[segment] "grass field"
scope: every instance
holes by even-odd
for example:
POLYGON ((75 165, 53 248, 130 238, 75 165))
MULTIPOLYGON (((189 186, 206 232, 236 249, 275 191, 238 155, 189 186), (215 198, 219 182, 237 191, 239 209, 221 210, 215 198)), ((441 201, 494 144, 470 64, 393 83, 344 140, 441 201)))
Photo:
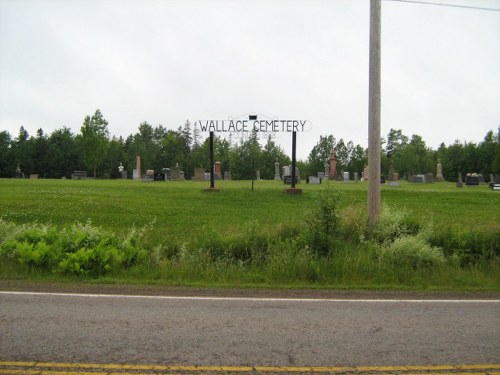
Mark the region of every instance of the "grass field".
MULTIPOLYGON (((145 248, 163 247, 167 261, 145 271, 128 271, 115 277, 126 278, 135 273, 138 278, 178 284, 202 283, 231 285, 258 284, 286 285, 295 284, 293 275, 283 279, 263 276, 259 267, 246 264, 243 276, 232 277, 238 262, 226 262, 222 271, 220 265, 207 267, 196 277, 190 277, 185 264, 174 264, 175 256, 185 244, 196 243, 205 248, 230 243, 233 239, 247 236, 246 240, 271 239, 278 236, 286 242, 287 232, 292 238, 306 226, 305 218, 316 209, 319 193, 325 190, 336 192, 340 199, 338 210, 339 218, 346 218, 350 226, 364 226, 366 219, 367 182, 349 183, 329 181, 320 185, 300 184, 303 195, 284 195, 284 185, 278 181, 255 181, 253 192, 250 181, 215 181, 220 193, 206 193, 207 182, 184 181, 147 183, 127 180, 34 180, 0 179, 0 218, 5 222, 16 224, 50 224, 61 228, 77 222, 87 222, 124 238, 135 228, 150 227, 142 241, 145 248), (163 268, 167 268, 170 276, 166 276, 163 268), (210 242, 215 237, 219 245, 210 242), (184 270, 184 276, 174 275, 184 270)), ((431 222, 442 237, 450 233, 474 233, 475 238, 500 232, 500 192, 492 191, 486 186, 456 188, 455 183, 412 184, 402 181, 399 187, 382 186, 382 202, 397 212, 406 211, 410 219, 423 225, 431 222)), ((333 275, 331 270, 346 266, 345 262, 339 265, 337 257, 330 258, 314 264, 314 277, 304 278, 298 275, 297 285, 311 284, 332 287, 338 286, 381 287, 385 285, 398 285, 418 288, 424 279, 432 281, 435 276, 424 275, 414 284, 397 276, 398 272, 385 271, 384 278, 365 271, 351 278, 345 278, 346 270, 333 275)), ((454 277, 463 280, 443 286, 443 275, 432 282, 436 288, 499 288, 498 263, 493 270, 465 270, 468 274, 454 277), (464 283, 464 278, 474 281, 464 283)), ((351 255, 363 253, 364 244, 357 241, 349 245, 345 235, 338 240, 347 242, 342 251, 358 262, 367 263, 357 268, 373 267, 370 258, 351 255)), ((357 267, 353 262, 349 265, 353 270, 357 267)), ((301 258, 295 253, 289 256, 301 258)))

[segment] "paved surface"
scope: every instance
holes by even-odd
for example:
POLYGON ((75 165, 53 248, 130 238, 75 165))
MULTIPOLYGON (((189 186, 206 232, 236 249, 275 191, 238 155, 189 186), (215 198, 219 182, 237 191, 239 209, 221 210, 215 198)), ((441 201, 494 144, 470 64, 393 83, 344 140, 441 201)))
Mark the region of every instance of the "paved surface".
POLYGON ((0 291, 0 361, 24 361, 70 363, 91 363, 226 366, 276 366, 292 368, 304 366, 407 366, 440 365, 479 365, 500 363, 500 300, 479 301, 471 300, 454 301, 409 299, 402 301, 394 300, 294 299, 213 297, 114 296, 55 294, 7 294, 0 291))

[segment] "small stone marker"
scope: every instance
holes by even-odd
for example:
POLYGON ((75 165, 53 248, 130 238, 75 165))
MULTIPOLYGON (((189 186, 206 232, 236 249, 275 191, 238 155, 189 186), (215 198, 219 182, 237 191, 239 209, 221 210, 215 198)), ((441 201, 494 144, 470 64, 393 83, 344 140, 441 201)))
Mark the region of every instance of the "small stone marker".
POLYGON ((319 177, 315 176, 309 176, 309 184, 319 184, 321 183, 321 179, 319 177))
POLYGON ((224 174, 224 180, 232 180, 231 172, 229 171, 225 171, 224 174))
POLYGON ((192 179, 192 180, 197 181, 205 181, 205 172, 204 168, 195 168, 194 171, 194 175, 192 179))
POLYGON ((343 175, 344 182, 349 182, 349 172, 344 172, 343 175))
POLYGON ((146 169, 146 174, 143 176, 142 181, 147 182, 153 182, 154 180, 154 170, 148 169, 147 171, 146 169))
POLYGON ((464 187, 463 186, 462 178, 461 173, 462 172, 459 172, 457 181, 456 186, 460 188, 464 187))
POLYGON ((177 165, 175 166, 170 168, 170 174, 169 179, 174 181, 183 180, 184 180, 184 172, 180 170, 180 168, 177 163, 177 165))
POLYGON ((426 181, 426 177, 424 175, 420 174, 421 175, 416 175, 412 176, 412 182, 415 183, 425 183, 426 181))
POLYGON ((476 175, 471 175, 467 174, 465 180, 465 185, 470 186, 478 186, 480 181, 478 176, 476 175))
POLYGON ((81 179, 86 179, 86 171, 74 171, 72 175, 72 179, 78 180, 81 179))

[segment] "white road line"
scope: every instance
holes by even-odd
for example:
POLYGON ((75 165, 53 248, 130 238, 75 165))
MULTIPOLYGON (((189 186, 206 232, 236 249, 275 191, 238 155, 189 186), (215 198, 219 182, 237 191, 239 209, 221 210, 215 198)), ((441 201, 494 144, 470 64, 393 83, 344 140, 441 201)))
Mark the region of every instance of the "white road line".
POLYGON ((333 303, 337 302, 358 303, 500 303, 499 299, 348 299, 294 298, 269 298, 247 297, 221 297, 199 296, 158 296, 136 295, 105 294, 71 293, 32 292, 8 291, 0 291, 0 295, 39 296, 70 297, 95 298, 134 299, 181 300, 204 301, 235 301, 258 302, 308 302, 321 303, 328 302, 333 303))

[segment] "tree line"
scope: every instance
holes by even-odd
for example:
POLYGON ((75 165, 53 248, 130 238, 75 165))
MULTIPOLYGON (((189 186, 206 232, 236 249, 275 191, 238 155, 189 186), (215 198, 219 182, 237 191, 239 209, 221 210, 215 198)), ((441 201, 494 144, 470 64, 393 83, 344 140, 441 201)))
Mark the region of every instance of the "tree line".
MULTIPOLYGON (((131 179, 137 155, 140 155, 143 168, 157 171, 177 165, 184 171, 186 179, 192 177, 195 168, 200 167, 210 171, 209 138, 201 136, 199 129, 188 121, 176 130, 168 129, 161 125, 154 127, 146 121, 138 125, 138 132, 125 138, 110 136, 107 121, 99 109, 91 116, 86 116, 78 134, 73 134, 69 128, 63 127, 48 135, 40 128, 33 137, 21 125, 18 135, 13 137, 6 131, 0 131, 0 177, 15 177, 17 167, 26 175, 37 174, 41 178, 70 178, 74 170, 82 170, 97 178, 119 178, 118 167, 121 163, 131 179)), ((490 130, 479 144, 456 141, 451 145, 441 144, 436 151, 427 146, 421 136, 415 135, 408 137, 399 129, 391 129, 386 138, 382 138, 382 173, 387 174, 391 168, 403 178, 422 173, 435 173, 438 160, 442 162, 444 178, 455 181, 459 173, 481 173, 488 179, 490 173, 500 174, 500 126, 496 134, 490 130)), ((233 179, 250 179, 255 176, 255 169, 259 170, 262 179, 274 179, 274 167, 276 160, 282 166, 291 164, 291 159, 270 135, 262 146, 255 131, 246 138, 237 140, 215 136, 215 159, 221 163, 222 171, 230 171, 233 179)), ((350 141, 338 140, 332 135, 322 135, 305 160, 297 161, 302 178, 324 171, 329 160, 330 150, 334 150, 337 163, 337 172, 340 177, 344 171, 361 173, 367 164, 367 149, 350 141)))

